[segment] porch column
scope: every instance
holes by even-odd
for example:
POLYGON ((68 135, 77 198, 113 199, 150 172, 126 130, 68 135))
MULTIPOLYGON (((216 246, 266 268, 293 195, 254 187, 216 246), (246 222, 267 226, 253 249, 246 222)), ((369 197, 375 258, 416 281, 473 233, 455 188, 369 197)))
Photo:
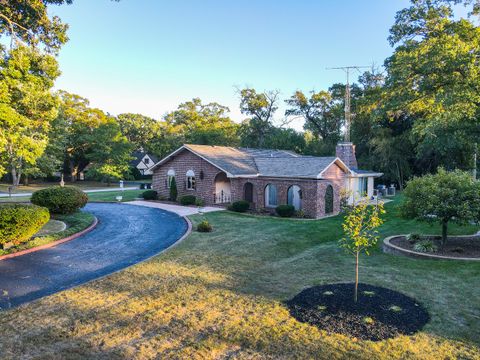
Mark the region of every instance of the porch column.
POLYGON ((372 177, 368 177, 367 192, 368 199, 369 197, 370 199, 373 195, 374 191, 374 178, 372 177))

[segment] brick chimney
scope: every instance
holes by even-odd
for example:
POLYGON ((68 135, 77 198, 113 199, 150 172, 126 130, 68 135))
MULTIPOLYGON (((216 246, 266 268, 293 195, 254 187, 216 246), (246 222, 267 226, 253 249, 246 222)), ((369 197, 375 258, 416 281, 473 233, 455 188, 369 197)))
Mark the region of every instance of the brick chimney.
POLYGON ((336 147, 336 157, 340 158, 349 168, 353 169, 358 168, 358 166, 355 153, 355 145, 352 144, 354 143, 348 142, 339 142, 336 147))

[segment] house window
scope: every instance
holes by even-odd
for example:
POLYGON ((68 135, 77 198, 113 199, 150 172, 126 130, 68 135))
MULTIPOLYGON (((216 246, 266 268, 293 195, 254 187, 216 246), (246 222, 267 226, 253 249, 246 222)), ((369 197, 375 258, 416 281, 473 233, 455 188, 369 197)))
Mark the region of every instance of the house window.
POLYGON ((296 185, 293 185, 288 188, 287 195, 287 204, 290 205, 294 206, 295 210, 300 210, 301 208, 302 191, 301 191, 300 187, 296 185))
POLYGON ((196 186, 196 183, 195 174, 193 170, 189 170, 186 174, 186 184, 187 190, 195 190, 196 186))
POLYGON ((173 169, 169 169, 171 170, 168 170, 167 175, 167 187, 170 188, 171 186, 172 181, 175 177, 175 171, 173 169))
POLYGON ((368 187, 368 178, 363 177, 359 177, 361 178, 358 178, 358 192, 362 197, 365 196, 366 196, 368 190, 367 185, 368 187))
POLYGON ((278 205, 277 196, 277 190, 276 186, 272 184, 268 184, 265 188, 265 206, 268 207, 275 207, 278 205))
POLYGON ((149 158, 145 158, 144 161, 144 162, 147 166, 150 162, 150 159, 149 158))

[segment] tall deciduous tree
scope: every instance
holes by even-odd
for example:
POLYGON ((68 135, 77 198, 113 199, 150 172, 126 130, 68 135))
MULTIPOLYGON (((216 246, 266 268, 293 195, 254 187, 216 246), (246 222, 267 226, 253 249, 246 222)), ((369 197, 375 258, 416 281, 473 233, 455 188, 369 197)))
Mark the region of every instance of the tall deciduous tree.
POLYGON ((335 144, 339 141, 341 136, 342 116, 338 110, 339 108, 331 93, 326 91, 312 92, 308 98, 302 91, 296 91, 295 94, 285 101, 289 106, 285 113, 286 117, 302 117, 305 121, 304 130, 309 130, 315 135, 319 137, 325 142, 331 144, 335 144))
POLYGON ((54 124, 63 130, 63 137, 55 139, 64 146, 64 159, 65 167, 72 181, 76 180, 80 172, 90 165, 90 174, 96 178, 107 180, 123 177, 128 171, 128 163, 131 159, 130 154, 133 148, 122 134, 115 118, 109 116, 99 109, 90 108, 88 100, 76 95, 61 91, 60 96, 62 100, 58 117, 54 124))
POLYGON ((0 86, 3 90, 0 99, 2 106, 2 138, 8 139, 5 150, 0 159, 3 164, 11 173, 13 185, 18 185, 23 171, 30 166, 34 166, 38 158, 42 155, 46 145, 50 123, 56 116, 58 103, 56 98, 51 91, 54 81, 60 74, 56 60, 52 56, 46 55, 33 48, 20 46, 12 49, 7 53, 2 54, 0 61, 0 86))
MULTIPOLYGON (((386 111, 390 118, 397 119, 401 116, 415 118, 412 133, 416 139, 419 158, 428 156, 438 162, 434 166, 443 165, 448 168, 456 167, 466 169, 474 168, 473 164, 475 144, 480 134, 480 28, 469 19, 455 17, 452 5, 456 3, 464 3, 472 5, 473 1, 423 0, 412 0, 411 6, 398 12, 395 23, 391 29, 390 41, 392 45, 397 46, 392 56, 386 60, 385 65, 387 71, 386 88, 384 101, 386 111)), ((470 9, 476 11, 475 6, 470 9)))
MULTIPOLYGON (((256 139, 254 147, 264 147, 267 134, 272 128, 273 124, 272 122, 274 114, 278 108, 279 97, 280 93, 276 90, 259 93, 253 88, 247 88, 240 90, 240 109, 243 114, 250 116, 248 120, 243 123, 243 133, 252 138, 252 134, 256 139)), ((251 143, 255 142, 250 140, 251 143)))
POLYGON ((143 149, 144 151, 151 152, 152 143, 155 138, 159 136, 162 130, 162 126, 161 122, 149 117, 139 114, 125 113, 117 116, 117 121, 120 127, 122 133, 135 148, 137 150, 143 149))

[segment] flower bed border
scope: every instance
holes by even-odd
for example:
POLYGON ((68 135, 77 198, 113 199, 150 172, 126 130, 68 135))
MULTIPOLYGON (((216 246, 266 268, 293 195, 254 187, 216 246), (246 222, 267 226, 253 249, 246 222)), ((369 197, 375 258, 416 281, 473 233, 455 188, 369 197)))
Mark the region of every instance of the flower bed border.
MULTIPOLYGON (((383 240, 383 244, 382 249, 384 253, 395 255, 400 255, 409 257, 414 258, 431 259, 436 260, 448 260, 471 261, 480 261, 480 257, 469 258, 463 257, 453 257, 441 255, 437 255, 429 253, 423 253, 405 249, 391 243, 391 240, 398 237, 404 237, 408 235, 394 235, 388 237, 383 240)), ((464 237, 466 236, 453 236, 455 237, 464 237)), ((477 236, 480 232, 476 234, 477 236)), ((472 236, 468 235, 470 237, 472 236)))
POLYGON ((61 244, 75 239, 93 230, 98 224, 98 219, 94 216, 93 223, 86 228, 76 233, 62 239, 57 240, 53 242, 35 247, 28 249, 23 250, 13 253, 0 256, 0 261, 28 254, 34 252, 53 247, 61 244))

